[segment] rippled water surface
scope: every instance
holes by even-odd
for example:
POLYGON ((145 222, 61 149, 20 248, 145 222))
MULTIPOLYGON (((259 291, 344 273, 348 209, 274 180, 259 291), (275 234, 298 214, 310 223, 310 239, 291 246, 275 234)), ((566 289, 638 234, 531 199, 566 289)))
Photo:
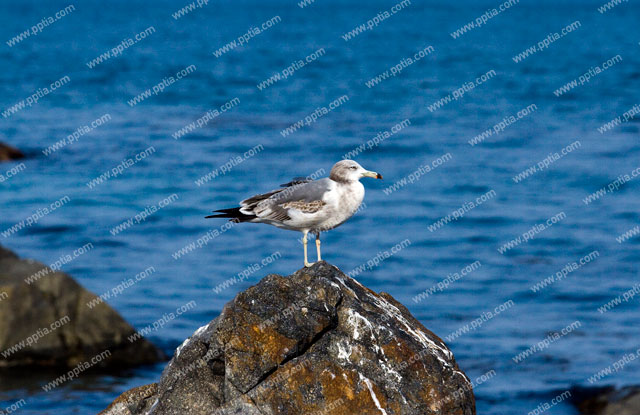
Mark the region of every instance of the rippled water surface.
MULTIPOLYGON (((193 300, 197 306, 149 336, 169 354, 196 329, 218 315, 226 301, 268 273, 290 274, 302 265, 302 250, 295 234, 264 225, 234 226, 201 248, 174 260, 174 253, 223 224, 202 219, 211 209, 231 206, 245 197, 330 166, 353 149, 407 119, 411 124, 355 157, 364 167, 384 174, 385 181, 365 179, 366 207, 345 225, 323 236, 323 255, 346 272, 381 257, 402 241, 404 248, 356 277, 370 289, 389 292, 443 339, 476 319, 475 328, 447 340, 461 368, 474 380, 489 372, 491 377, 476 388, 478 414, 524 414, 575 385, 589 386, 588 378, 639 347, 637 299, 600 314, 598 308, 638 283, 638 237, 619 243, 615 238, 638 224, 638 180, 633 179, 587 205, 583 199, 639 166, 638 123, 634 119, 601 134, 597 128, 638 104, 640 81, 638 5, 629 1, 601 15, 598 1, 537 2, 525 0, 456 39, 449 34, 480 16, 499 2, 417 2, 346 42, 341 36, 396 4, 383 0, 358 4, 320 0, 302 9, 293 1, 213 3, 176 20, 171 15, 187 3, 163 1, 76 2, 74 12, 11 47, 4 43, 70 3, 1 2, 0 105, 2 112, 66 75, 70 81, 38 102, 0 120, 0 139, 27 151, 26 169, 0 184, 2 232, 61 198, 69 197, 63 206, 26 228, 0 236, 0 243, 27 257, 51 263, 90 242, 95 248, 61 267, 98 295, 152 266, 156 271, 108 302, 138 329, 193 300), (518 364, 511 358, 577 320, 580 327, 518 364), (276 15, 281 22, 217 58, 212 52, 276 15), (324 55, 262 91, 256 85, 323 47, 324 55), (577 20, 580 27, 517 64, 513 57, 577 20), (172 137, 178 130, 237 97, 236 106, 177 140, 172 137), (596 250, 592 261, 536 293, 530 287, 596 250), (153 154, 91 189, 87 183, 151 146, 153 154), (107 113, 111 119, 48 156, 42 151, 107 113), (553 91, 620 54, 621 61, 558 97, 553 91), (534 103, 531 113, 473 147, 468 141, 534 103), (283 130, 346 94, 341 106, 291 134, 281 134, 283 130), (154 33, 90 69, 86 64, 151 26, 154 33), (278 257, 240 283, 215 292, 217 285, 268 257, 278 257), (438 109, 428 106, 492 70, 495 75, 438 109), (168 205, 114 236, 113 228, 175 194, 168 205), (444 155, 440 166, 392 192, 390 186, 444 155), (404 60, 402 71, 370 88, 365 83, 404 60), (132 107, 127 101, 161 83, 165 89, 132 107), (546 159, 548 166, 517 183, 513 177, 546 159), (428 226, 459 208, 463 216, 437 229, 428 226), (499 247, 531 230, 533 238, 501 253, 499 247), (231 169, 199 186, 195 181, 226 163, 231 169), (448 278, 449 287, 418 300, 417 295, 448 278), (430 45, 434 51, 411 65, 405 60, 430 45), (167 79, 193 64, 196 69, 173 84, 167 79), (476 261, 475 270, 459 278, 453 274, 476 261), (536 226, 557 215, 558 222, 541 231, 536 226), (558 159, 553 155, 575 141, 580 143, 558 159), (488 195, 480 206, 468 208, 480 195, 488 195), (255 155, 237 163, 253 147, 255 155), (487 319, 502 304, 501 314, 487 319)), ((39 387, 59 374, 53 373, 5 384, 1 393, 7 404, 24 397, 23 414, 96 413, 127 388, 157 380, 164 364, 107 376, 88 374, 45 394, 39 387)), ((637 361, 594 384, 637 385, 637 361)), ((553 408, 554 414, 573 414, 573 408, 566 401, 553 408)), ((14 166, 2 163, 0 174, 14 166)))

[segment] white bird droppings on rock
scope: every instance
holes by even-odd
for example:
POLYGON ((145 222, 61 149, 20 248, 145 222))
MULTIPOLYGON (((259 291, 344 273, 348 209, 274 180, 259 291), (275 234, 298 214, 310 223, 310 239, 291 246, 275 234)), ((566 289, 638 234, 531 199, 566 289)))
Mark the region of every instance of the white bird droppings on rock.
POLYGON ((402 314, 399 309, 382 297, 378 298, 370 294, 368 294, 374 301, 379 306, 392 316, 404 326, 404 331, 412 336, 427 348, 437 351, 434 355, 444 366, 452 369, 454 373, 461 375, 468 383, 468 378, 461 372, 455 369, 451 361, 453 358, 453 353, 446 349, 446 346, 437 344, 426 336, 420 329, 413 329, 409 323, 402 314))
MULTIPOLYGON (((342 278, 336 277, 336 281, 337 279, 347 290, 353 294, 356 299, 358 299, 358 297, 356 293, 351 288, 347 286, 345 282, 342 278)), ((334 284, 333 282, 332 284, 334 284)))
POLYGON ((156 398, 154 402, 147 413, 145 414, 148 415, 152 414, 152 413, 158 404, 159 402, 159 398, 156 398))
POLYGON ((181 350, 189 343, 191 338, 188 338, 183 341, 183 342, 176 350, 176 357, 179 357, 181 350))
POLYGON ((361 381, 362 379, 367 386, 370 392, 373 401, 380 412, 385 415, 388 415, 386 411, 382 408, 378 399, 373 389, 371 382, 368 378, 364 377, 360 374, 359 374, 361 381))
POLYGON ((203 333, 209 326, 209 324, 205 324, 207 325, 202 326, 199 328, 188 338, 176 349, 176 357, 179 357, 181 351, 190 341, 194 336, 197 336, 203 333))
POLYGON ((371 335, 371 339, 375 341, 374 329, 372 323, 363 316, 357 312, 352 309, 348 309, 347 312, 348 316, 347 319, 347 323, 353 330, 353 334, 352 336, 354 340, 360 340, 360 333, 359 328, 361 324, 369 328, 371 335))
POLYGON ((209 324, 205 324, 207 325, 202 326, 195 331, 194 335, 199 335, 206 330, 209 326, 209 324))
POLYGON ((343 347, 342 342, 338 342, 340 343, 337 343, 338 351, 338 359, 341 359, 348 360, 351 355, 352 351, 351 347, 348 343, 346 347, 343 347), (348 347, 348 352, 347 350, 348 347))

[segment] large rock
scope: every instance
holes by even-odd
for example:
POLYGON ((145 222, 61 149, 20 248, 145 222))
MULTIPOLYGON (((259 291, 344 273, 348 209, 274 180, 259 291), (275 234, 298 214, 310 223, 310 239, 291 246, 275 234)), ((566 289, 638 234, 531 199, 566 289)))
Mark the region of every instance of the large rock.
POLYGON ((4 161, 8 161, 12 160, 21 159, 25 157, 23 153, 19 150, 15 148, 0 142, 0 162, 4 161))
POLYGON ((475 415, 475 401, 469 380, 458 367, 450 351, 440 338, 422 326, 406 309, 386 293, 376 294, 325 262, 320 262, 312 267, 300 270, 289 277, 270 275, 240 294, 225 306, 220 316, 198 330, 178 348, 157 384, 147 385, 127 391, 101 414, 116 415, 240 414, 244 415, 349 414, 426 415, 430 414, 475 415))
POLYGON ((135 331, 118 313, 104 303, 99 303, 91 308, 86 304, 97 297, 83 288, 66 274, 53 271, 40 262, 19 259, 13 252, 0 247, 0 368, 23 366, 66 366, 71 367, 81 364, 102 353, 99 363, 91 366, 115 368, 157 362, 163 358, 162 353, 144 338, 130 343, 128 336, 134 335, 135 331))
POLYGON ((631 386, 617 390, 612 387, 608 387, 596 389, 574 389, 573 394, 575 397, 574 402, 582 414, 589 415, 636 415, 640 414, 640 387, 636 386, 631 386))

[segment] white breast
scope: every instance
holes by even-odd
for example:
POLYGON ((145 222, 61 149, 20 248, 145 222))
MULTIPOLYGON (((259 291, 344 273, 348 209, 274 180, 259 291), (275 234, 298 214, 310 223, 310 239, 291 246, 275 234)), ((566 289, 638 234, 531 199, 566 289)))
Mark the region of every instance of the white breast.
POLYGON ((323 225, 323 230, 327 230, 335 228, 353 216, 363 201, 365 192, 364 187, 358 180, 347 184, 334 182, 331 191, 327 193, 324 199, 330 211, 330 217, 323 225))

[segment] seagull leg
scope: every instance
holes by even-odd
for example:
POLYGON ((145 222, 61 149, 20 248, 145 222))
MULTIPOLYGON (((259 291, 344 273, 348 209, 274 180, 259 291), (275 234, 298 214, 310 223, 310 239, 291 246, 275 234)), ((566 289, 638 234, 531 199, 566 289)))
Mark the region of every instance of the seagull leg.
POLYGON ((304 234, 303 238, 304 256, 304 263, 305 267, 309 267, 313 265, 313 263, 309 263, 308 261, 307 250, 308 241, 307 237, 308 231, 304 231, 303 234, 304 234))
POLYGON ((316 241, 317 255, 317 259, 318 261, 322 261, 321 254, 321 247, 320 234, 318 231, 316 234, 316 238, 315 243, 316 241))

